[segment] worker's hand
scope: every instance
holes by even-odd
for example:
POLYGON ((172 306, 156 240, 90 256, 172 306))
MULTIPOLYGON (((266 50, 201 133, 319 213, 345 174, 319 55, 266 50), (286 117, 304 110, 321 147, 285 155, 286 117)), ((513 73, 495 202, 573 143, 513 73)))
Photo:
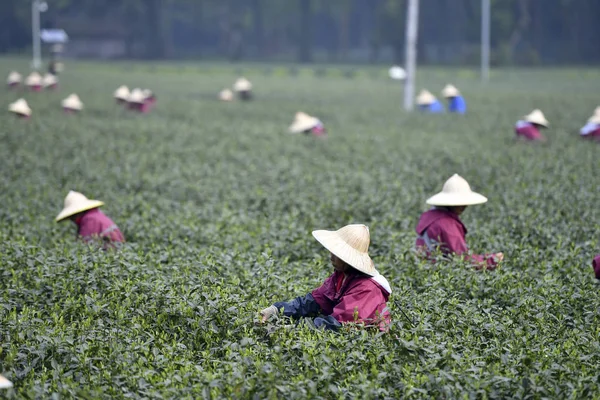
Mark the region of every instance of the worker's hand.
POLYGON ((499 253, 495 253, 494 256, 497 261, 498 262, 499 262, 503 261, 504 257, 504 254, 501 252, 497 252, 499 253))
POLYGON ((277 308, 273 305, 270 306, 260 311, 261 317, 261 322, 263 323, 267 321, 271 316, 277 314, 278 312, 277 308))

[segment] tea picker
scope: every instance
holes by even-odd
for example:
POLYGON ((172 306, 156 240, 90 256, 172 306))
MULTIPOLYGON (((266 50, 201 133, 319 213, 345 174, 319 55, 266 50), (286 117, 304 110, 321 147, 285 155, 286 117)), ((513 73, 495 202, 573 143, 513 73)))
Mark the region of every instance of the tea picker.
POLYGON ((373 262, 368 254, 370 236, 368 227, 360 224, 346 226, 336 231, 318 230, 311 232, 315 239, 330 252, 330 260, 335 272, 320 287, 307 294, 288 301, 278 302, 260 311, 262 323, 282 310, 284 316, 295 318, 306 317, 314 317, 314 325, 318 328, 337 330, 345 323, 359 323, 378 328, 382 331, 388 331, 390 322, 390 315, 386 304, 392 291, 388 282, 375 268, 373 262))
POLYGON ((548 128, 549 124, 542 111, 538 109, 536 109, 525 116, 515 124, 515 132, 517 136, 517 139, 524 139, 530 141, 534 141, 543 142, 547 139, 541 134, 540 130, 543 128, 548 128))
POLYGON ((300 111, 295 114, 294 122, 289 126, 289 132, 294 134, 297 133, 311 134, 318 137, 326 135, 326 131, 322 122, 317 118, 300 111))
POLYGON ((10 72, 7 78, 7 86, 10 88, 14 88, 18 87, 21 82, 22 78, 21 74, 15 71, 11 71, 13 72, 10 72))
POLYGON ((29 119, 32 113, 32 111, 25 99, 21 98, 9 105, 8 109, 12 114, 21 119, 29 119))
POLYGON ((426 113, 444 113, 444 107, 440 101, 430 92, 427 90, 423 89, 416 98, 416 102, 419 107, 419 111, 426 113))
POLYGON ((240 100, 247 101, 253 99, 252 87, 252 83, 244 77, 239 77, 236 81, 233 86, 234 91, 236 92, 240 100))
POLYGON ((435 251, 440 251, 445 256, 458 255, 463 257, 475 265, 476 269, 494 269, 504 257, 503 253, 488 254, 482 255, 470 254, 465 238, 468 231, 460 219, 460 216, 468 206, 487 202, 487 198, 478 193, 472 191, 467 181, 457 174, 453 174, 444 184, 441 192, 427 199, 427 204, 432 205, 432 209, 422 214, 416 228, 417 237, 415 245, 419 252, 427 256, 430 260, 434 260, 435 251))
POLYGON ((442 96, 448 100, 448 111, 451 113, 465 114, 467 109, 466 102, 463 97, 459 91, 454 85, 448 84, 443 88, 442 92, 442 96))
POLYGON ((593 116, 589 118, 585 126, 581 128, 580 132, 580 136, 585 139, 600 140, 600 109, 597 109, 597 112, 593 116))

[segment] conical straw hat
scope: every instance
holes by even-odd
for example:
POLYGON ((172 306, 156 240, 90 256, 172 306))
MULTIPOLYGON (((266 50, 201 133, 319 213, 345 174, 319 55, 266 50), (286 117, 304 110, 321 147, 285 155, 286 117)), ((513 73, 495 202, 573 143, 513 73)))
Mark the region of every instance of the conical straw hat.
POLYGON ((416 99, 416 103, 419 105, 428 105, 434 103, 436 99, 434 95, 430 92, 424 89, 419 93, 419 94, 416 99))
POLYGON ((128 102, 133 103, 144 103, 144 102, 146 98, 142 90, 138 88, 134 88, 130 93, 127 99, 128 102))
POLYGON ((452 84, 448 84, 443 88, 442 93, 443 97, 447 98, 460 96, 460 94, 459 90, 454 86, 452 84))
POLYGON ((127 86, 123 85, 116 89, 114 93, 114 98, 121 100, 127 100, 129 96, 130 92, 127 86))
POLYGON ((77 94, 71 94, 61 102, 62 106, 62 107, 67 108, 73 110, 82 110, 83 108, 83 104, 77 94))
POLYGON ((245 77, 241 77, 237 79, 238 80, 234 83, 233 87, 236 92, 243 91, 248 91, 252 89, 252 85, 250 81, 248 81, 245 77))
POLYGON ((289 128, 290 133, 300 133, 313 128, 319 124, 319 119, 316 118, 305 113, 300 111, 296 113, 295 118, 293 122, 289 128))
POLYGON ((8 379, 1 375, 0 376, 0 389, 5 389, 12 388, 13 386, 12 382, 8 380, 8 379))
POLYGON ((145 99, 150 98, 152 95, 153 97, 153 92, 149 89, 143 89, 142 92, 144 96, 145 99))
POLYGON ((28 86, 41 86, 42 84, 42 77, 35 71, 30 74, 26 77, 25 84, 28 86))
POLYGON ((7 84, 11 84, 20 83, 22 78, 20 73, 16 72, 17 71, 12 71, 8 76, 7 80, 7 84))
POLYGON ((406 73, 405 71, 402 67, 395 65, 389 69, 389 77, 395 80, 404 80, 406 77, 406 73))
POLYGON ((11 112, 27 116, 31 115, 32 111, 25 100, 21 98, 16 101, 15 102, 10 104, 8 108, 10 112, 11 112))
POLYGON ((59 222, 69 217, 82 212, 102 206, 104 204, 102 201, 92 200, 89 199, 84 195, 78 192, 70 191, 66 197, 64 201, 64 209, 60 212, 56 218, 56 222, 59 222))
POLYGON ((225 89, 220 92, 219 93, 219 100, 228 102, 233 100, 233 92, 229 89, 225 89))
POLYGON ((480 194, 472 191, 467 181, 457 174, 455 174, 445 182, 441 192, 427 199, 426 203, 435 206, 466 206, 487 203, 487 198, 480 194))
POLYGON ((357 270, 371 276, 376 276, 378 273, 375 268, 372 260, 368 254, 368 250, 370 242, 369 230, 367 226, 360 224, 352 224, 344 227, 336 231, 320 230, 313 231, 312 234, 318 242, 333 254, 357 270))
POLYGON ((43 79, 43 85, 46 87, 54 85, 59 82, 56 76, 51 74, 46 74, 43 79))
POLYGON ((549 123, 540 109, 536 109, 529 114, 523 117, 525 121, 532 123, 533 123, 546 127, 548 127, 549 123))
POLYGON ((600 115, 600 106, 599 106, 597 107, 596 108, 594 112, 594 115, 600 115))
POLYGON ((594 114, 588 121, 588 123, 596 124, 600 124, 600 114, 594 114))

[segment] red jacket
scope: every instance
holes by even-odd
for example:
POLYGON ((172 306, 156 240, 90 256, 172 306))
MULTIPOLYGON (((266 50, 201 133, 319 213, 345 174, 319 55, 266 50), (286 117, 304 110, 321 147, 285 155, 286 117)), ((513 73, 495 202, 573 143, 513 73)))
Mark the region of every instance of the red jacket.
POLYGON ((418 250, 424 250, 429 258, 432 252, 438 246, 443 255, 447 256, 452 254, 461 255, 465 254, 465 258, 473 262, 479 270, 485 264, 487 264, 487 269, 494 269, 497 263, 492 255, 483 255, 467 254, 468 248, 465 237, 467 233, 467 229, 456 214, 448 210, 434 208, 422 214, 416 228, 416 233, 419 235, 416 240, 416 246, 418 250))
POLYGON ((377 324, 382 331, 386 330, 390 323, 390 315, 386 305, 391 289, 386 279, 382 276, 372 277, 352 271, 345 273, 336 271, 318 288, 311 293, 324 315, 330 315, 340 322, 363 322, 367 324, 377 324))
POLYGON ((600 254, 594 258, 593 262, 592 266, 593 265, 595 276, 598 279, 600 279, 600 254))
POLYGON ((78 234, 82 237, 84 241, 88 242, 97 238, 101 238, 110 242, 124 242, 125 240, 123 235, 115 223, 101 211, 97 208, 88 211, 84 214, 75 222, 78 226, 78 234))
POLYGON ((515 131, 516 135, 532 141, 544 140, 544 138, 537 127, 533 124, 525 121, 518 121, 515 127, 515 131))

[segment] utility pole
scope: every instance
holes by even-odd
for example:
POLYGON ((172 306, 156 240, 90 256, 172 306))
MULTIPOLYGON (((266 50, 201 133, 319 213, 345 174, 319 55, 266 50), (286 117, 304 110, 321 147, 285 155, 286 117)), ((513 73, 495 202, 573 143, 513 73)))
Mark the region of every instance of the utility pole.
POLYGON ((48 7, 46 2, 39 0, 32 0, 32 45, 33 53, 32 68, 38 71, 41 67, 41 50, 40 27, 40 13, 46 11, 48 7))
POLYGON ((490 39, 491 19, 490 0, 482 0, 481 25, 481 78, 483 82, 489 82, 490 58, 490 39))
POLYGON ((406 77, 404 95, 404 109, 407 111, 412 111, 414 103, 415 84, 417 49, 418 23, 419 0, 409 0, 406 24, 405 60, 406 77))

